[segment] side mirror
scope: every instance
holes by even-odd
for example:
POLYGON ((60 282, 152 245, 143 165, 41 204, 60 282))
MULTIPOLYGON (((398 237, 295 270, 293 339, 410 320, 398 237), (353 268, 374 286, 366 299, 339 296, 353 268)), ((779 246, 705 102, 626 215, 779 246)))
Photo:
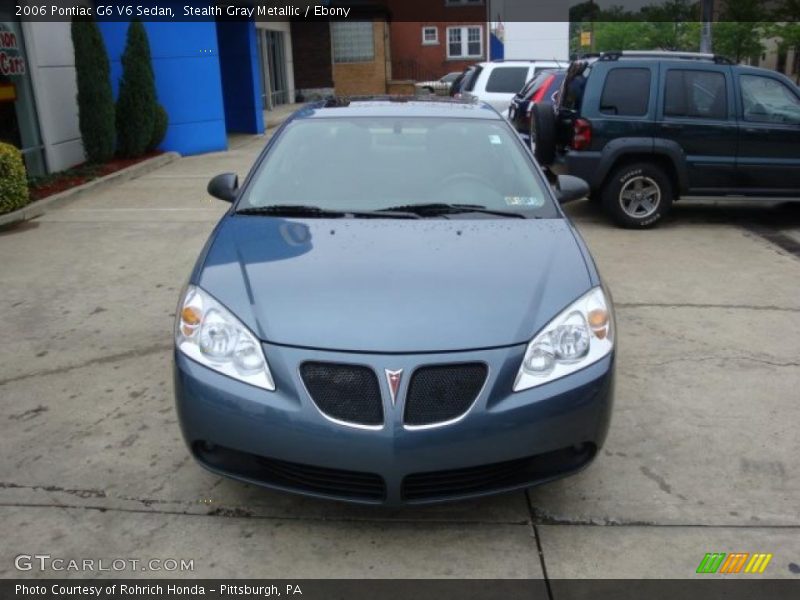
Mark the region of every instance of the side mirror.
POLYGON ((207 192, 214 197, 227 202, 232 202, 236 199, 238 188, 238 176, 234 173, 224 173, 216 176, 211 179, 207 187, 207 192))
POLYGON ((588 196, 590 192, 590 188, 587 182, 577 177, 568 175, 558 175, 554 189, 557 198, 560 203, 565 203, 583 198, 588 196))

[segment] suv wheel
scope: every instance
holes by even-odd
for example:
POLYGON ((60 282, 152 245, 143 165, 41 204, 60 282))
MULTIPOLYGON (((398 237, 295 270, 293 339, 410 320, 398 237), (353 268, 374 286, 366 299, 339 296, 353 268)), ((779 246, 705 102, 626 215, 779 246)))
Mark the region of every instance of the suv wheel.
POLYGON ((616 223, 626 228, 646 228, 654 226, 667 214, 671 207, 674 194, 671 181, 663 169, 650 163, 636 163, 621 166, 614 171, 605 183, 602 193, 603 207, 616 223))
POLYGON ((552 103, 538 102, 532 106, 531 123, 531 141, 534 145, 534 155, 539 164, 543 166, 551 165, 555 161, 556 138, 556 121, 552 103))

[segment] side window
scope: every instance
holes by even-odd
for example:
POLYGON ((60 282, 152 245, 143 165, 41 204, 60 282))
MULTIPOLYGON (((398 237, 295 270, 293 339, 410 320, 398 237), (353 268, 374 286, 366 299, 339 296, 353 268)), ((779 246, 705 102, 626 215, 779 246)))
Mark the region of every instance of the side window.
POLYGON ((743 117, 745 121, 760 122, 800 124, 800 100, 781 82, 771 78, 753 75, 741 75, 740 80, 740 86, 743 103, 743 117))
POLYGON ((724 73, 709 71, 672 69, 667 72, 665 89, 664 110, 664 116, 688 118, 721 119, 727 119, 727 93, 724 73))
POLYGON ((524 87, 528 74, 528 67, 495 67, 492 71, 486 85, 486 92, 497 93, 517 93, 524 87))
POLYGON ((582 105, 582 101, 587 81, 592 69, 590 65, 583 61, 575 61, 570 65, 562 85, 564 89, 564 97, 560 103, 560 108, 574 112, 579 112, 582 105))
POLYGON ((482 71, 482 67, 478 66, 473 69, 469 71, 465 78, 464 85, 464 91, 473 91, 476 83, 482 71))
POLYGON ((600 113, 619 116, 643 116, 647 113, 650 91, 651 73, 649 69, 637 68, 614 68, 608 72, 605 82, 600 102, 600 113))

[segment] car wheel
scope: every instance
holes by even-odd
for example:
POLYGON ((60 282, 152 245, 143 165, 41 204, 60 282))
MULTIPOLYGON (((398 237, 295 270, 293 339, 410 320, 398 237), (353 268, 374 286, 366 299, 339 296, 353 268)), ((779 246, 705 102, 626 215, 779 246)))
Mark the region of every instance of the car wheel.
POLYGON ((662 168, 650 163, 633 163, 617 168, 606 181, 602 191, 602 201, 604 209, 618 225, 629 228, 641 229, 655 226, 670 210, 674 197, 673 187, 669 178, 662 168))
POLYGON ((533 105, 531 116, 531 141, 534 145, 533 150, 536 160, 542 165, 550 165, 554 162, 555 156, 555 143, 556 133, 555 116, 552 104, 542 102, 538 102, 533 105))

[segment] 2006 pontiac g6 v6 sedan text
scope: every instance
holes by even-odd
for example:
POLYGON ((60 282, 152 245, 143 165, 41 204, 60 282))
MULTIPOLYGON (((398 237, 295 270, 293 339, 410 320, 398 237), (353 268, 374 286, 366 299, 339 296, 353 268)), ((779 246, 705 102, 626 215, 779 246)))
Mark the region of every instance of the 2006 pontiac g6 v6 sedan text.
POLYGON ((526 487, 576 472, 593 460, 607 433, 612 405, 615 330, 611 301, 585 245, 558 204, 586 193, 584 182, 564 176, 552 187, 512 128, 487 104, 376 99, 358 101, 332 100, 300 109, 272 138, 241 187, 232 173, 216 176, 209 185, 210 194, 233 203, 215 229, 200 256, 180 300, 175 331, 175 392, 181 427, 191 453, 204 467, 223 475, 276 489, 355 502, 395 505, 453 500, 526 487))

